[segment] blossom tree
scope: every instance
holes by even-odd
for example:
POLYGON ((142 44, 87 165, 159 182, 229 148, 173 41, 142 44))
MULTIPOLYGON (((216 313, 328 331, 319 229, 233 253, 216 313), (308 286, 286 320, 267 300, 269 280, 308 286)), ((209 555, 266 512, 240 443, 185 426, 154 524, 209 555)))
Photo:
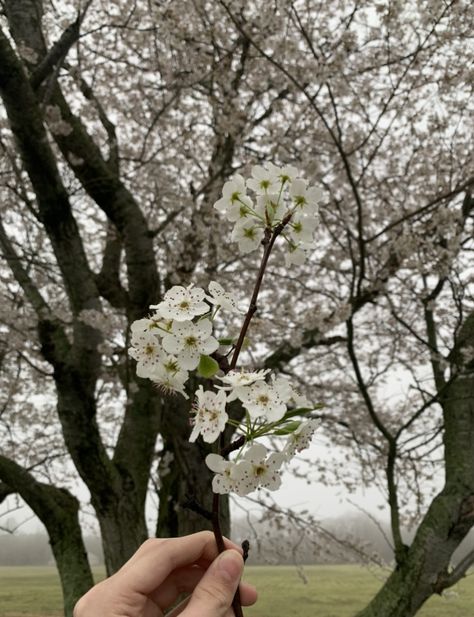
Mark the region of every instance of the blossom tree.
POLYGON ((433 594, 453 585, 469 567, 472 555, 453 569, 450 556, 472 526, 474 482, 472 431, 472 150, 469 121, 472 110, 472 12, 468 2, 242 2, 237 1, 101 2, 44 3, 40 0, 2 0, 0 20, 0 127, 2 295, 0 499, 19 494, 47 527, 62 580, 67 615, 92 580, 82 541, 76 486, 79 476, 90 492, 90 504, 99 521, 108 573, 115 572, 149 534, 144 507, 151 488, 159 493, 156 535, 178 535, 213 525, 201 513, 213 511, 214 494, 219 496, 221 530, 229 533, 227 491, 243 493, 258 485, 276 487, 280 462, 309 439, 307 425, 285 415, 311 402, 325 405, 310 412, 335 460, 313 460, 314 480, 342 483, 351 491, 359 484, 379 487, 389 512, 396 565, 392 575, 360 616, 409 617, 433 594), (265 269, 264 284, 244 316, 239 313, 261 273, 257 250, 268 256, 270 244, 281 224, 265 269), (220 433, 225 447, 241 437, 252 442, 226 456, 211 444, 220 433), (269 429, 278 452, 264 451, 257 432, 269 429), (410 546, 403 536, 402 525, 415 522, 418 530, 410 546), (304 213, 319 200, 319 221, 304 213), (273 434, 287 429, 291 438, 273 434))

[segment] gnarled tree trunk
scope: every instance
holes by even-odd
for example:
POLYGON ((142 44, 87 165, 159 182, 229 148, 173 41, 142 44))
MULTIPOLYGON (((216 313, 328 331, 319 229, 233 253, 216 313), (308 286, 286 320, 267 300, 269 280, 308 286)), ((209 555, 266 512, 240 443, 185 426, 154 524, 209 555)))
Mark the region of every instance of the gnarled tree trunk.
POLYGON ((450 359, 456 375, 443 391, 441 397, 445 427, 444 440, 446 471, 445 486, 432 503, 402 561, 367 607, 358 613, 357 617, 412 617, 429 597, 454 584, 462 573, 448 571, 453 553, 474 524, 474 374, 472 362, 466 361, 472 354, 469 350, 474 341, 474 314, 470 314, 460 331, 450 359))
POLYGON ((65 617, 72 617, 73 609, 76 602, 93 584, 93 579, 84 544, 78 517, 79 503, 66 489, 60 489, 37 481, 28 471, 0 454, 0 479, 8 486, 14 486, 20 495, 31 508, 45 526, 56 563, 60 579, 64 603, 65 617))

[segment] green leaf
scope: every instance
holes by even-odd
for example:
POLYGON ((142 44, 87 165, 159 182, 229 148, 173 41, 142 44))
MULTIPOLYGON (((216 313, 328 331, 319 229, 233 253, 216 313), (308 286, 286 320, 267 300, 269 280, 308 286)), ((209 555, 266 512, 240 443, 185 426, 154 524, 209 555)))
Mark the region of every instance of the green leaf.
POLYGON ((218 341, 220 345, 231 345, 234 343, 234 339, 232 338, 219 338, 218 341))
POLYGON ((318 409, 324 408, 324 404, 317 404, 310 408, 298 408, 289 410, 284 416, 282 420, 286 420, 296 416, 305 416, 309 414, 318 409))
POLYGON ((277 430, 273 431, 275 435, 288 435, 292 433, 300 426, 301 422, 295 421, 293 421, 282 426, 277 430))
POLYGON ((219 365, 216 360, 211 357, 207 355, 201 355, 199 364, 197 369, 198 375, 205 378, 209 378, 216 374, 219 370, 219 365))

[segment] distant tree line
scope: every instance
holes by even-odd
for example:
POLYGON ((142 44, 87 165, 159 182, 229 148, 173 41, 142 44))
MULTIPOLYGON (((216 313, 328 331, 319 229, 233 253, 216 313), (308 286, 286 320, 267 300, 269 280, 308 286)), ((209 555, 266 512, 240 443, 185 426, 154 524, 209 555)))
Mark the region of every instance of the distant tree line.
MULTIPOLYGON (((345 515, 327 520, 319 530, 311 530, 304 534, 299 530, 286 527, 277 531, 274 526, 266 522, 254 522, 250 525, 245 519, 237 519, 233 524, 233 535, 241 539, 249 538, 251 546, 248 561, 249 565, 295 565, 364 563, 373 562, 388 565, 394 561, 394 551, 383 535, 389 538, 389 523, 369 521, 362 513, 349 516, 345 515)), ((53 556, 47 535, 43 533, 32 534, 0 534, 0 566, 36 566, 55 565, 53 556)), ((86 535, 85 543, 91 565, 104 565, 104 560, 100 537, 86 535)), ((455 554, 454 563, 459 562, 474 549, 474 534, 471 532, 455 554)), ((404 530, 405 541, 411 541, 414 533, 409 530, 404 530)))
MULTIPOLYGON (((0 535, 0 566, 35 566, 56 565, 54 559, 48 537, 45 533, 34 533, 32 534, 4 534, 0 535)), ((103 553, 100 538, 92 536, 85 536, 85 545, 91 565, 96 565, 103 564, 103 553)))

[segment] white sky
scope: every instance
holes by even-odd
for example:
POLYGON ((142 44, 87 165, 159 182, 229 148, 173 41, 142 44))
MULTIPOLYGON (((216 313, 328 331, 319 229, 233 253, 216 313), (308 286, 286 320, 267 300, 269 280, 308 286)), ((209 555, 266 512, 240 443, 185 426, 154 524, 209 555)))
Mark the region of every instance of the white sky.
MULTIPOLYGON (((273 493, 274 498, 279 506, 299 510, 306 509, 320 520, 337 517, 350 512, 354 512, 358 510, 349 502, 353 502, 380 519, 388 519, 388 513, 380 493, 377 489, 358 489, 356 493, 349 494, 344 487, 333 486, 329 487, 313 481, 309 486, 304 479, 296 478, 288 472, 284 474, 282 484, 279 490, 273 493)), ((29 533, 44 532, 44 527, 28 507, 24 506, 20 512, 0 517, 0 525, 9 528, 24 520, 24 524, 19 528, 17 533, 29 533)), ((325 447, 318 443, 314 443, 306 453, 308 459, 322 458, 321 449, 325 447)), ((88 492, 85 486, 78 485, 75 494, 86 503, 89 499, 88 492)), ((150 533, 153 533, 155 516, 151 504, 148 510, 150 522, 150 533)), ((0 514, 4 512, 14 503, 10 497, 0 510, 0 514)), ((242 509, 233 505, 232 509, 235 516, 242 517, 242 509)), ((249 508, 249 503, 244 500, 240 500, 241 506, 249 508)), ((255 497, 258 493, 254 493, 250 496, 255 497)), ((91 521, 89 516, 86 521, 91 521)))

